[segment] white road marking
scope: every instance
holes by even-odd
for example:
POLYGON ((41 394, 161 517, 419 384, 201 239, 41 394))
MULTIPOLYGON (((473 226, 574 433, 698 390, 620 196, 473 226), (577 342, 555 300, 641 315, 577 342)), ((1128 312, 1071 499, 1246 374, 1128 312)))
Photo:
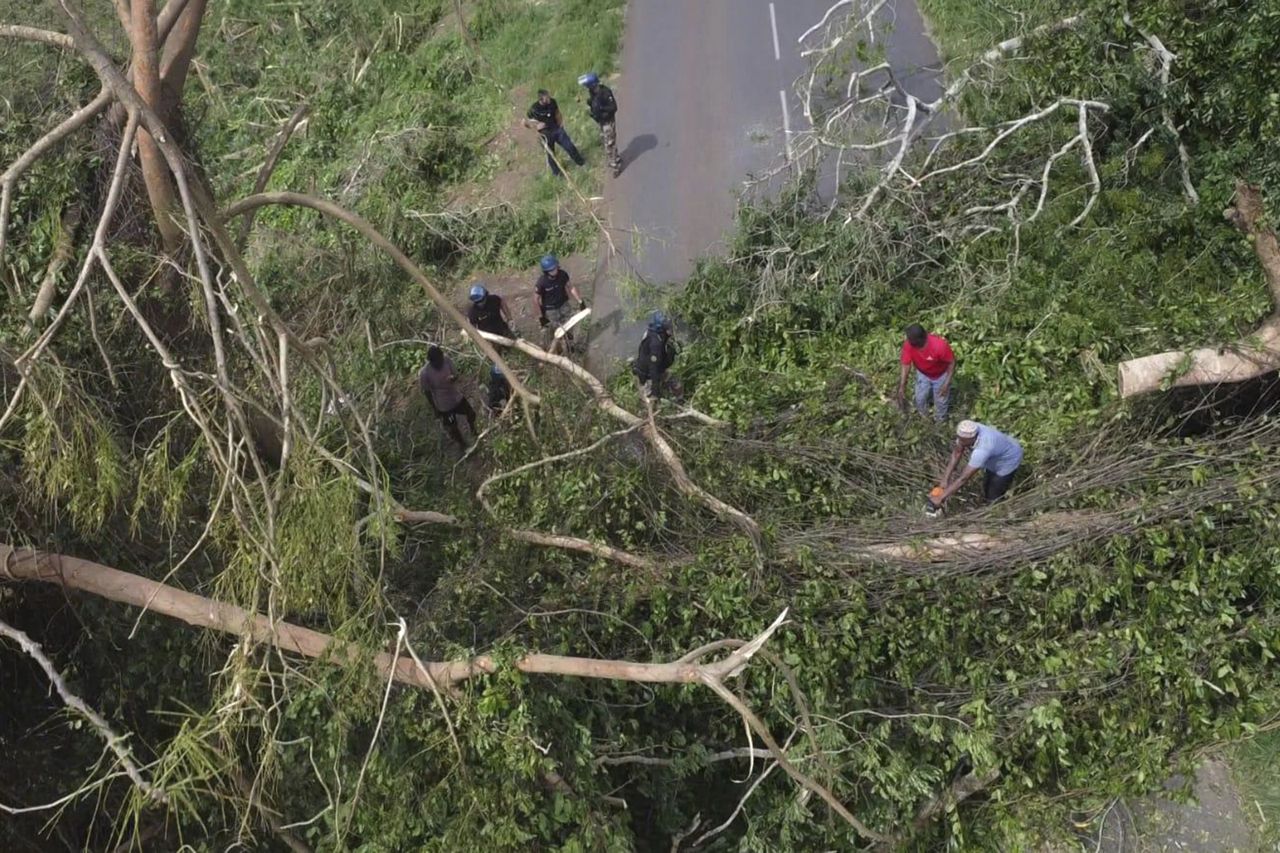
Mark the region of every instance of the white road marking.
POLYGON ((780 52, 779 39, 776 18, 776 12, 774 2, 769 2, 769 9, 775 61, 780 61, 780 52))
POLYGON ((786 156, 788 161, 792 160, 791 128, 788 103, 785 90, 779 90, 782 109, 786 156))

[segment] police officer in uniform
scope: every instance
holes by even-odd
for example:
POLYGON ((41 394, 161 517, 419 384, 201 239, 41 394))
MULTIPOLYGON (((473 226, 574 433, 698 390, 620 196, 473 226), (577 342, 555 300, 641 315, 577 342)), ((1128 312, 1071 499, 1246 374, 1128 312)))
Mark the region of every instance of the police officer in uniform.
POLYGON ((606 152, 608 163, 614 177, 620 173, 623 164, 617 149, 616 120, 617 102, 610 87, 600 82, 599 76, 594 72, 590 72, 579 78, 579 83, 587 88, 588 92, 587 106, 592 117, 599 126, 603 145, 606 152))

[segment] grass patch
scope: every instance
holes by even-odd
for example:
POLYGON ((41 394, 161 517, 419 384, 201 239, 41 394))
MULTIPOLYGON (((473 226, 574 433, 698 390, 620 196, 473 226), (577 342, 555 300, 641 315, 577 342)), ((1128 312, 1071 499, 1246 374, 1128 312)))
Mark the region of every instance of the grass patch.
POLYGON ((1280 756, 1280 730, 1273 730, 1258 735, 1235 746, 1229 754, 1230 762, 1239 785, 1243 809, 1257 828, 1268 849, 1280 849, 1280 774, 1275 770, 1280 756))

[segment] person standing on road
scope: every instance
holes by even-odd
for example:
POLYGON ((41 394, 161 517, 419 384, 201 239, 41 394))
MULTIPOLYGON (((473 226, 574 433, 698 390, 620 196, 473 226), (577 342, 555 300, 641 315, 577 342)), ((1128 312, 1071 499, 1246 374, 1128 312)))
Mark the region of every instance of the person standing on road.
POLYGON ((558 144, 579 167, 585 165, 585 161, 573 143, 563 125, 563 119, 556 100, 552 98, 547 90, 543 89, 538 91, 538 100, 528 109, 525 125, 537 129, 547 156, 548 166, 555 177, 562 177, 562 172, 554 155, 554 146, 558 144))
POLYGON ((458 378, 451 360, 445 356, 439 346, 431 345, 428 350, 427 361, 418 375, 419 386, 449 434, 461 449, 465 450, 467 446, 457 422, 459 414, 466 418, 472 435, 476 435, 476 413, 457 385, 458 378))
MULTIPOLYGON (((575 286, 571 284, 569 274, 560 267, 556 256, 548 254, 541 259, 540 266, 542 272, 535 285, 535 300, 539 313, 539 325, 546 330, 553 321, 558 326, 562 325, 575 313, 570 302, 570 297, 577 302, 577 310, 584 310, 587 306, 575 286)), ((571 330, 564 335, 571 344, 573 336, 571 330)))
POLYGON ((471 287, 469 294, 471 305, 468 314, 468 319, 472 326, 484 332, 512 339, 516 337, 511 325, 512 319, 503 299, 499 295, 488 292, 482 283, 477 283, 471 287))
POLYGON ((1023 459, 1023 449, 1018 441, 992 427, 970 420, 965 420, 958 424, 954 446, 941 482, 942 492, 929 498, 934 507, 940 507, 980 469, 986 472, 983 488, 984 502, 991 503, 1001 500, 1006 494, 1023 459), (958 477, 951 478, 964 451, 969 451, 968 463, 958 477))
POLYGON ((640 343, 633 369, 641 384, 648 383, 648 395, 651 400, 660 398, 666 382, 666 373, 676 359, 676 349, 671 330, 671 325, 662 311, 654 311, 649 319, 646 332, 640 343))
POLYGON ((912 324, 906 328, 900 359, 901 369, 897 397, 900 407, 905 408, 905 388, 910 369, 913 364, 916 370, 914 400, 916 409, 922 416, 927 415, 930 395, 933 399, 935 421, 942 423, 949 412, 951 382, 955 366, 955 356, 947 341, 940 336, 928 333, 920 324, 912 324))
POLYGON ((619 175, 623 164, 617 148, 616 124, 617 102, 610 87, 600 82, 599 76, 594 72, 589 72, 578 79, 579 84, 585 86, 588 91, 587 105, 592 118, 599 126, 603 146, 606 152, 609 167, 614 177, 619 175))

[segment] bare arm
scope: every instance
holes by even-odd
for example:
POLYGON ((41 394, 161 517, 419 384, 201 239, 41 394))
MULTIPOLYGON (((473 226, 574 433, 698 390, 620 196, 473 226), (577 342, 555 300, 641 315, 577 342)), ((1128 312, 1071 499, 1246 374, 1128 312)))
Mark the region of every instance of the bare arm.
POLYGON ((941 505, 946 501, 968 481, 979 469, 972 466, 967 465, 958 477, 950 485, 945 487, 943 493, 936 498, 932 499, 936 505, 941 505))
POLYGON ((944 381, 939 390, 941 395, 946 396, 949 392, 952 378, 955 370, 956 362, 953 360, 948 367, 944 375, 944 381))
POLYGON ((512 316, 505 299, 500 301, 499 306, 500 315, 507 324, 510 325, 514 322, 512 316))
POLYGON ((905 390, 910 368, 910 364, 901 364, 900 376, 897 395, 900 400, 905 399, 905 390))
POLYGON ((582 304, 584 301, 576 287, 571 282, 567 288, 569 293, 573 299, 582 304))
POLYGON ((952 474, 956 466, 959 461, 962 450, 957 442, 953 447, 948 463, 943 474, 941 483, 944 488, 950 484, 952 474))

